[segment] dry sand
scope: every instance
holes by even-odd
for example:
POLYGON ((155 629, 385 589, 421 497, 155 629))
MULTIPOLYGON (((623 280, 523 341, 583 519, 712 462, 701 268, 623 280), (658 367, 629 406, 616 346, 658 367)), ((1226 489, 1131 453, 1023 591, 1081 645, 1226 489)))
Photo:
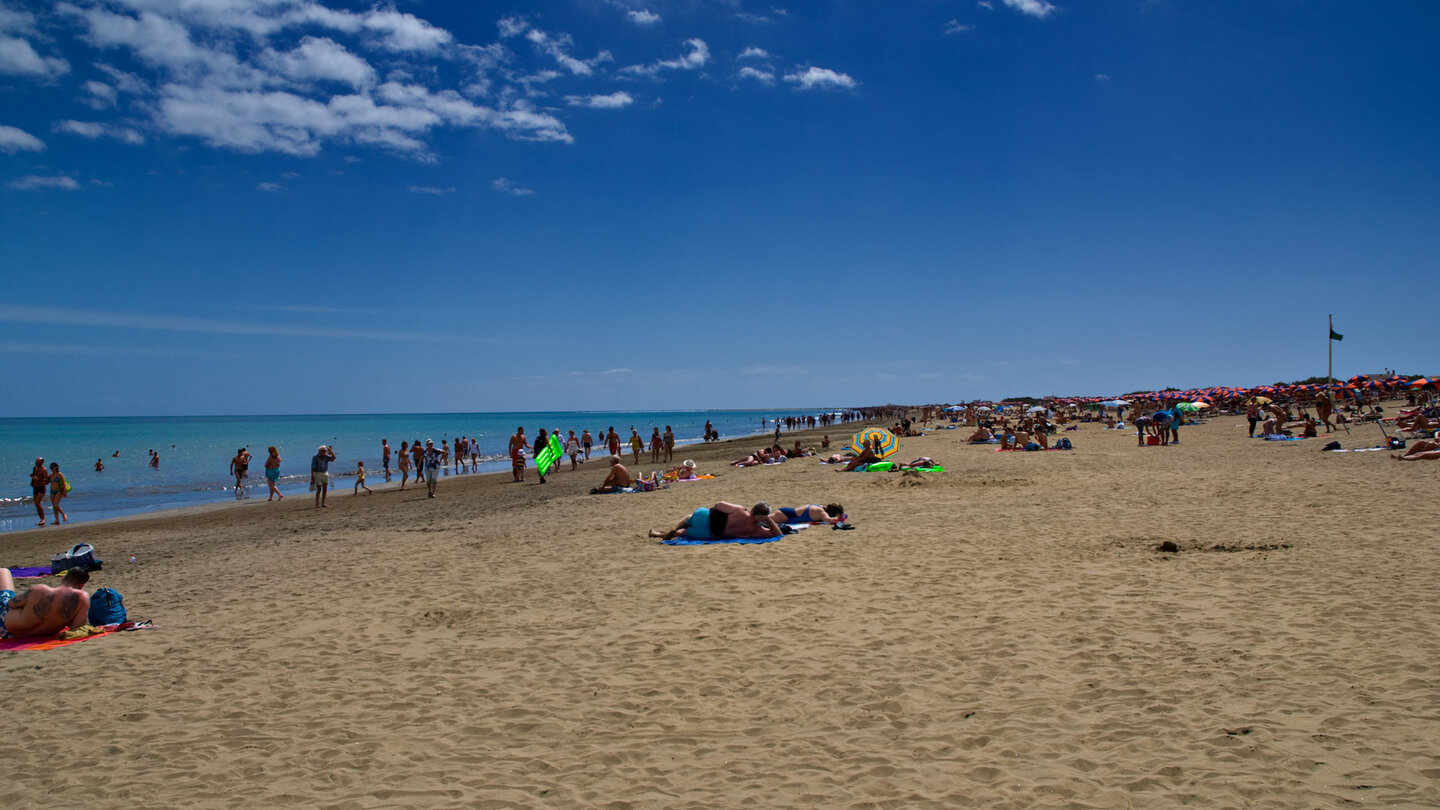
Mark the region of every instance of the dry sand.
MULTIPOLYGON (((1440 463, 1395 463, 1384 453, 1322 454, 1319 441, 1268 443, 1246 440, 1243 419, 1223 418, 1183 431, 1178 447, 1136 449, 1133 434, 1084 425, 1073 452, 1007 453, 960 445, 961 430, 905 440, 900 457, 934 456, 951 469, 944 474, 838 474, 810 459, 745 470, 722 466, 755 440, 685 451, 722 477, 645 494, 586 496, 605 472, 598 460, 540 484, 510 484, 508 475, 443 479, 437 500, 412 489, 351 498, 345 481, 322 512, 303 497, 201 513, 34 531, 1 537, 7 559, 40 562, 71 542, 92 541, 110 563, 91 583, 120 590, 134 618, 153 618, 160 630, 116 635, 44 653, 0 653, 6 719, 0 806, 303 807, 1200 807, 1440 807, 1440 553, 1434 526, 1440 463), (643 536, 703 504, 764 499, 781 506, 841 500, 858 530, 811 528, 772 544, 669 548, 643 536), (1155 550, 1166 539, 1181 546, 1178 555, 1155 550)), ((1381 438, 1373 426, 1340 441, 1356 447, 1381 438)))

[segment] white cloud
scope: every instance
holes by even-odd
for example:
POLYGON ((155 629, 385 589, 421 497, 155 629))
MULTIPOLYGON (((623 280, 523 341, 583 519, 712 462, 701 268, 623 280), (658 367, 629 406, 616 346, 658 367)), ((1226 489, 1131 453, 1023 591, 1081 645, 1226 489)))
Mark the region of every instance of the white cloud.
POLYGON ((54 131, 72 134, 91 139, 112 138, 133 145, 140 145, 145 143, 145 136, 133 128, 98 122, 85 122, 73 120, 61 120, 54 125, 54 131))
POLYGON ((492 188, 496 191, 514 196, 530 196, 536 194, 533 190, 517 186, 506 178, 502 177, 492 181, 492 188))
POLYGON ((380 34, 382 47, 393 52, 409 52, 432 53, 454 42, 450 33, 408 13, 375 8, 364 16, 364 25, 367 30, 380 34))
POLYGON ((649 65, 634 65, 623 68, 622 72, 653 76, 657 75, 661 70, 695 70, 703 67, 710 61, 710 54, 707 44, 699 38, 693 38, 685 41, 685 45, 689 48, 688 52, 682 56, 675 59, 657 61, 649 65))
POLYGON ((573 74, 583 76, 591 76, 596 65, 613 60, 608 51, 602 51, 590 60, 580 60, 569 55, 567 51, 573 44, 573 40, 568 33, 553 37, 538 29, 532 29, 525 34, 526 38, 540 51, 550 56, 559 64, 573 74))
POLYGON ((633 103, 633 98, 627 93, 622 90, 608 95, 566 96, 565 101, 572 106, 578 106, 595 109, 618 109, 628 106, 633 103))
POLYGON ((19 128, 0 124, 0 150, 9 154, 14 154, 20 151, 40 151, 45 149, 45 144, 41 140, 19 128))
POLYGON ((26 39, 0 34, 0 74, 23 76, 40 79, 54 78, 63 75, 69 71, 70 67, 67 61, 58 57, 42 57, 26 39))
POLYGON ((773 73, 768 71, 747 66, 741 68, 738 73, 738 76, 743 79, 752 79, 768 86, 775 84, 775 77, 773 73))
POLYGON ((1045 0, 1003 0, 1004 4, 1008 7, 1021 13, 1038 18, 1044 18, 1056 10, 1056 6, 1045 0))
POLYGON ((272 182, 262 182, 256 185, 257 190, 265 192, 278 192, 283 190, 283 188, 280 184, 272 182))
POLYGON ((977 0, 976 6, 982 8, 989 10, 993 10, 994 6, 992 0, 977 0))
POLYGON ((769 59, 771 55, 762 48, 752 46, 744 49, 736 59, 769 59))
POLYGON ((116 88, 106 83, 92 80, 88 80, 82 84, 89 96, 80 100, 94 110, 104 110, 116 106, 118 99, 118 92, 116 88))
POLYGON ((1103 73, 1097 73, 1093 76, 1095 80, 1101 82, 1109 82, 1111 77, 1107 74, 1103 73))
POLYGON ((973 29, 973 25, 960 23, 956 20, 952 19, 945 24, 943 31, 943 35, 952 35, 967 32, 973 29))
POLYGON ((628 11, 627 15, 630 20, 637 25, 646 26, 655 24, 661 21, 660 15, 647 9, 645 10, 636 10, 628 11))
POLYGON ((366 60, 350 52, 343 46, 330 39, 305 36, 294 50, 284 54, 268 50, 261 57, 270 67, 286 77, 297 81, 326 80, 342 82, 356 88, 362 88, 375 84, 376 72, 366 60))
POLYGON ((66 176, 46 176, 28 175, 12 181, 8 185, 9 187, 22 190, 27 190, 49 188, 56 188, 66 190, 75 190, 80 188, 79 183, 73 178, 66 176))
POLYGON ((413 193, 426 194, 440 196, 455 192, 456 188, 442 188, 425 186, 409 185, 408 190, 413 193))
POLYGON ((837 88, 851 89, 857 86, 858 82, 846 74, 823 68, 810 67, 804 70, 784 75, 785 80, 795 84, 802 90, 837 88))

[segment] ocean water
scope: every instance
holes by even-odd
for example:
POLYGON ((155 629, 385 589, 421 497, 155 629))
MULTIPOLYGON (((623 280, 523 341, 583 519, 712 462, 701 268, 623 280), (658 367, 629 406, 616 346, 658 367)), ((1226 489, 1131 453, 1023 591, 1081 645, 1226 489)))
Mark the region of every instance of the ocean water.
MULTIPOLYGON (((648 442, 653 427, 672 426, 678 445, 700 443, 708 419, 725 439, 773 431, 775 416, 818 415, 826 411, 725 411, 541 412, 513 413, 0 419, 0 532, 33 528, 38 520, 30 499, 29 473, 37 456, 59 463, 73 490, 61 503, 72 523, 237 499, 228 463, 241 446, 253 453, 245 499, 267 498, 263 467, 269 445, 276 446, 282 457, 280 490, 286 495, 308 495, 309 462, 319 444, 333 445, 338 459, 330 467, 332 474, 354 472, 357 460, 364 460, 368 482, 381 481, 381 438, 387 439, 397 454, 401 441, 454 439, 463 436, 477 438, 483 457, 478 473, 508 469, 507 444, 518 425, 532 442, 540 428, 591 432, 599 449, 604 431, 613 425, 625 442, 633 425, 648 442), (149 467, 149 449, 160 454, 159 467, 149 467), (104 471, 94 470, 97 459, 104 461, 104 471)), ((353 485, 353 479, 341 477, 336 485, 342 490, 353 485)), ((47 521, 53 517, 46 498, 47 521)))

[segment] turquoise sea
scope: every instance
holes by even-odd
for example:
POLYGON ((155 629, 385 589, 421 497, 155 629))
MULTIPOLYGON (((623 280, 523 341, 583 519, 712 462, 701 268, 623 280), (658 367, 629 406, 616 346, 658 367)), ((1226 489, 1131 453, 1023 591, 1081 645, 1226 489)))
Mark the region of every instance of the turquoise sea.
POLYGON ((0 419, 0 532, 33 528, 38 520, 30 499, 29 472, 37 456, 59 463, 74 489, 62 504, 72 523, 236 499, 228 463, 241 446, 254 454, 244 498, 267 498, 262 466, 270 444, 277 447, 282 458, 280 489, 286 496, 308 493, 309 461, 320 443, 333 445, 338 459, 331 466, 331 473, 353 473, 357 460, 364 460, 368 481, 381 481, 381 439, 387 439, 396 453, 402 441, 455 439, 462 436, 478 438, 482 456, 481 473, 509 469, 505 455, 508 439, 520 425, 532 442, 539 429, 581 432, 588 427, 600 447, 604 433, 611 426, 627 441, 632 425, 647 441, 654 427, 672 426, 678 445, 700 443, 708 419, 725 439, 773 431, 775 416, 817 415, 826 411, 723 410, 719 411, 661 411, 170 417, 43 418, 0 419), (159 467, 148 466, 150 449, 160 454, 159 467), (104 462, 104 471, 94 470, 97 459, 104 462))

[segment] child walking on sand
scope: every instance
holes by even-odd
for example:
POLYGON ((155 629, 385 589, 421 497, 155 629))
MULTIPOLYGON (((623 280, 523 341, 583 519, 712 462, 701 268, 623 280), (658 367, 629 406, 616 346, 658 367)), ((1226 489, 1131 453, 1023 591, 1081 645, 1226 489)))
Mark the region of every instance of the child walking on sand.
POLYGON ((363 461, 357 461, 356 478, 356 482, 352 495, 358 495, 358 491, 363 487, 368 494, 373 494, 373 492, 365 483, 365 469, 363 461))

